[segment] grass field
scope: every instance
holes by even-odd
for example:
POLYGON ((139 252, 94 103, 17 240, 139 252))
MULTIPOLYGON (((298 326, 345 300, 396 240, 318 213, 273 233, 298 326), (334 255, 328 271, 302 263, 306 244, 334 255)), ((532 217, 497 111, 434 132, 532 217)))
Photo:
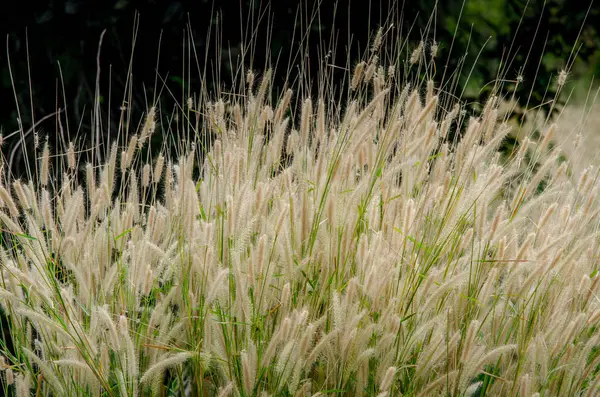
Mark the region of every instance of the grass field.
POLYGON ((379 50, 394 42, 393 29, 376 32, 362 60, 348 60, 346 79, 332 82, 325 71, 318 79, 318 90, 310 91, 305 80, 290 74, 289 89, 275 99, 271 90, 271 70, 240 71, 233 87, 238 96, 193 95, 168 115, 158 101, 174 102, 167 94, 149 107, 145 115, 120 126, 119 139, 89 152, 71 141, 52 149, 41 139, 29 177, 21 179, 4 172, 0 180, 0 305, 8 322, 3 331, 0 365, 4 396, 172 396, 195 395, 242 396, 596 396, 600 391, 599 215, 597 169, 578 163, 576 170, 554 138, 565 132, 561 122, 541 117, 535 127, 512 124, 499 108, 512 94, 499 85, 477 115, 432 79, 437 48, 431 42, 395 44, 393 54, 379 50), (506 150, 506 137, 519 134, 520 143, 506 150), (342 103, 337 88, 348 90, 348 99, 342 103), (168 150, 168 141, 177 137, 176 151, 168 150))

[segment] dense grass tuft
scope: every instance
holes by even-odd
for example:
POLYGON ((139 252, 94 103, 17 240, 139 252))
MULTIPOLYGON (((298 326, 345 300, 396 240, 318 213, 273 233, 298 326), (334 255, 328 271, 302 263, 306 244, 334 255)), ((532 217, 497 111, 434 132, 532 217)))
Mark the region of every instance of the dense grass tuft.
POLYGON ((588 168, 577 176, 551 139, 557 125, 544 121, 541 133, 512 126, 499 110, 506 96, 498 90, 475 116, 432 81, 435 51, 422 42, 409 51, 381 29, 363 59, 340 81, 330 81, 325 71, 312 91, 303 78, 290 78, 289 90, 272 101, 271 72, 241 74, 234 95, 192 97, 173 114, 186 131, 175 152, 155 147, 157 133, 169 142, 168 118, 157 105, 108 148, 94 157, 70 142, 55 150, 42 143, 30 181, 3 174, 0 187, 0 305, 8 322, 0 348, 4 392, 9 395, 72 396, 214 395, 227 396, 435 396, 550 396, 597 395, 600 384, 600 276, 598 272, 599 214, 596 169, 588 168), (519 134, 521 142, 506 150, 507 137, 519 134), (348 100, 340 103, 339 89, 347 90, 348 100))

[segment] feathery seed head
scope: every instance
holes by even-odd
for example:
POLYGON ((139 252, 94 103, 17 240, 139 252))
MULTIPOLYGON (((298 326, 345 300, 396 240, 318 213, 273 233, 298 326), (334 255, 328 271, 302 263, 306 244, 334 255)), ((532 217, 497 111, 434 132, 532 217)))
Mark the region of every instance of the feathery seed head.
POLYGON ((563 87, 565 84, 568 76, 568 72, 564 69, 561 69, 558 75, 557 80, 557 84, 559 88, 563 87))
POLYGON ((431 59, 437 58, 436 57, 438 52, 439 46, 439 44, 434 40, 431 45, 430 50, 430 55, 431 59))
POLYGON ((412 53, 409 61, 410 65, 414 65, 418 62, 423 51, 424 45, 423 41, 420 41, 417 47, 414 49, 412 53))

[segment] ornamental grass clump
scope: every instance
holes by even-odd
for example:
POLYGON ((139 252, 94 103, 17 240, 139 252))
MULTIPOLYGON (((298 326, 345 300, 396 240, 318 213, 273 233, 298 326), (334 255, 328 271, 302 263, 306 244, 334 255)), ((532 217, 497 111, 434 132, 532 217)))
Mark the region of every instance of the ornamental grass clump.
POLYGON ((152 135, 173 133, 159 105, 150 107, 137 132, 133 127, 95 158, 69 141, 60 149, 44 143, 31 179, 18 179, 6 171, 0 180, 0 305, 10 326, 3 330, 0 367, 5 393, 19 396, 137 396, 166 395, 275 396, 476 396, 595 396, 600 388, 600 276, 598 272, 599 222, 598 189, 594 167, 575 179, 558 146, 548 145, 556 126, 548 121, 540 136, 529 130, 515 151, 499 151, 513 127, 499 115, 500 91, 491 96, 480 114, 474 114, 412 69, 432 67, 423 41, 405 58, 398 43, 394 56, 377 52, 391 40, 380 32, 366 57, 341 82, 330 82, 324 74, 317 91, 309 91, 298 78, 278 99, 271 90, 271 72, 241 74, 236 96, 192 98, 175 111, 187 132, 175 152, 153 145, 152 135), (348 102, 340 103, 332 84, 346 84, 348 102))

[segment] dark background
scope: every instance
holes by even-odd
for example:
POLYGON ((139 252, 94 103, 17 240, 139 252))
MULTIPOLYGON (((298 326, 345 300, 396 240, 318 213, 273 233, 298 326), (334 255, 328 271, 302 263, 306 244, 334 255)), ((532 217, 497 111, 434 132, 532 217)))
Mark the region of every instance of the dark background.
MULTIPOLYGON (((228 56, 240 60, 243 45, 251 34, 256 34, 258 46, 246 52, 241 64, 258 72, 265 68, 267 58, 278 61, 274 82, 274 95, 283 90, 290 56, 297 55, 299 38, 308 33, 308 58, 292 58, 291 65, 307 68, 315 77, 320 64, 315 60, 333 46, 336 50, 328 62, 346 67, 346 58, 355 59, 369 46, 368 35, 392 18, 403 39, 415 45, 424 37, 430 44, 433 39, 440 43, 436 80, 454 78, 458 93, 463 93, 463 100, 476 104, 485 99, 500 71, 503 78, 513 80, 520 74, 524 80, 517 97, 533 106, 544 102, 557 89, 552 79, 561 68, 570 67, 572 49, 577 49, 577 71, 569 78, 589 77, 597 71, 599 42, 596 26, 600 26, 600 4, 588 8, 589 3, 559 0, 538 1, 510 0, 446 0, 436 5, 435 0, 388 1, 364 0, 342 1, 322 0, 316 13, 315 2, 227 0, 166 1, 136 0, 100 1, 67 0, 11 2, 13 9, 4 9, 0 17, 0 28, 4 39, 0 53, 0 127, 4 137, 19 129, 17 103, 23 130, 27 131, 35 120, 66 107, 67 112, 61 114, 61 126, 69 125, 69 139, 89 140, 97 71, 97 55, 100 37, 104 29, 100 60, 100 88, 104 129, 115 131, 131 58, 133 75, 133 113, 140 117, 153 102, 158 90, 162 102, 185 101, 187 90, 213 95, 224 89, 238 70, 229 68, 228 56), (192 43, 198 59, 191 62, 193 73, 183 72, 185 63, 192 43), (137 23, 137 36, 133 58, 132 39, 137 23), (199 80, 204 67, 209 73, 204 81, 199 80), (9 76, 8 53, 14 84, 9 76), (111 94, 111 108, 107 109, 107 97, 111 94), (114 117, 106 116, 109 109, 114 117)), ((39 138, 47 135, 52 146, 58 146, 57 117, 50 117, 35 128, 39 138)), ((22 174, 26 163, 19 149, 12 167, 15 174, 22 174)), ((5 156, 15 145, 18 134, 4 143, 3 152, 5 156)), ((32 151, 35 137, 29 134, 25 147, 32 151)))

